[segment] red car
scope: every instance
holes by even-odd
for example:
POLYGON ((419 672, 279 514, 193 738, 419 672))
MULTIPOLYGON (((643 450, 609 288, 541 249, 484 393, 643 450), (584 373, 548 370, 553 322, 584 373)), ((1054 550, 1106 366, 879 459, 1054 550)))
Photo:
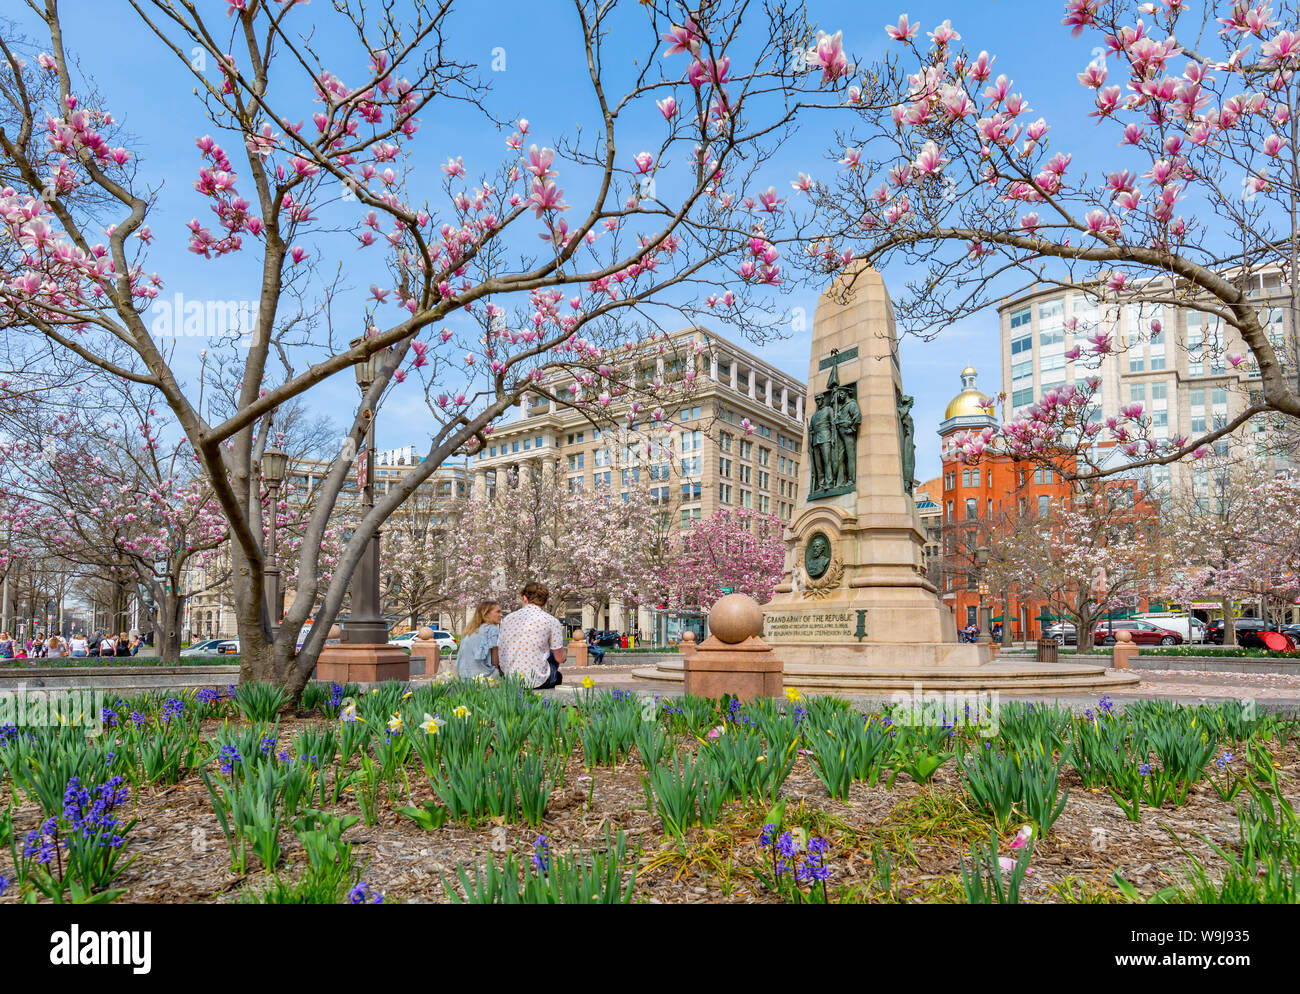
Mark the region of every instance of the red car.
POLYGON ((1093 633, 1094 644, 1103 645, 1115 645, 1115 635, 1122 630, 1127 631, 1132 635, 1132 642, 1141 645, 1158 645, 1171 646, 1180 644, 1185 640, 1179 633, 1161 628, 1147 621, 1124 619, 1126 620, 1103 621, 1096 626, 1093 633))

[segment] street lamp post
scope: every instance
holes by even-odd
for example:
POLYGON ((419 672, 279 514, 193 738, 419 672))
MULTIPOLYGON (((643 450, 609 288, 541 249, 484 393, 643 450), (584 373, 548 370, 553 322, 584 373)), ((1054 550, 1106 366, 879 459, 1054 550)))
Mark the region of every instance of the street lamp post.
POLYGON ((987 605, 988 585, 984 578, 990 556, 990 550, 987 546, 981 545, 976 550, 976 557, 979 568, 979 576, 978 589, 979 595, 980 629, 978 639, 979 643, 989 643, 991 639, 991 627, 989 609, 987 605))
MULTIPOLYGON (((379 613, 379 571, 380 531, 376 530, 358 564, 351 581, 351 609, 349 621, 343 622, 341 640, 346 643, 373 644, 386 644, 388 639, 388 627, 379 613)), ((367 411, 362 413, 368 420, 365 443, 364 484, 362 488, 362 519, 366 517, 374 506, 373 492, 375 417, 373 412, 367 411)), ((363 395, 368 391, 390 354, 390 349, 385 347, 354 367, 358 386, 363 395)), ((362 344, 364 339, 358 338, 350 343, 353 348, 362 344)))
POLYGON ((283 612, 281 581, 281 571, 277 563, 277 543, 278 490, 284 478, 287 467, 287 454, 276 448, 267 448, 262 454, 262 474, 269 493, 270 516, 264 568, 264 588, 267 611, 273 636, 277 635, 283 612))

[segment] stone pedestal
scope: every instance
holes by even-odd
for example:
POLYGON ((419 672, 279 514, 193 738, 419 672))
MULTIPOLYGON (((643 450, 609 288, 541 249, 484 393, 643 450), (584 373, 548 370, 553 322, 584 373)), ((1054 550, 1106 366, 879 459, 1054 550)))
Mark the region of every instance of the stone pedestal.
POLYGON ((709 698, 730 694, 744 701, 781 696, 784 692, 782 663, 761 638, 752 636, 740 644, 729 645, 710 635, 693 655, 686 659, 684 667, 684 689, 686 693, 709 698))
POLYGON ((427 675, 431 677, 438 675, 440 667, 440 649, 433 637, 433 630, 426 626, 420 629, 417 636, 412 645, 410 659, 411 675, 427 675))
POLYGON ((567 660, 573 667, 587 667, 589 660, 589 652, 586 640, 575 634, 568 645, 567 660))
POLYGON ((411 669, 411 659, 402 649, 383 643, 370 644, 340 643, 326 646, 321 650, 316 669, 317 679, 323 682, 356 683, 368 684, 391 680, 404 681, 409 680, 411 669))
POLYGON ((1118 670, 1130 670, 1131 661, 1139 655, 1139 647, 1132 642, 1132 634, 1126 630, 1121 630, 1116 633, 1116 641, 1112 650, 1112 668, 1118 670))
POLYGON ((728 694, 745 701, 766 697, 779 697, 784 693, 782 663, 756 633, 762 622, 762 611, 756 601, 744 594, 731 594, 716 602, 709 616, 711 636, 684 660, 684 689, 686 693, 713 699, 728 694))
POLYGON ((693 631, 687 630, 682 636, 678 644, 678 651, 684 658, 688 659, 694 655, 698 650, 697 637, 693 631))

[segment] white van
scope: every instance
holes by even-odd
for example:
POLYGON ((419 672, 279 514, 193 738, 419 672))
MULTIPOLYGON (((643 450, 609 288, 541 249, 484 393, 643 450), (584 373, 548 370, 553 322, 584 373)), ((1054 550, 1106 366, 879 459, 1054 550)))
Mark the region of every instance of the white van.
POLYGON ((1153 614, 1149 613, 1134 616, 1135 618, 1148 621, 1160 627, 1177 633, 1183 636, 1184 643, 1195 644, 1208 642, 1208 626, 1198 618, 1184 615, 1153 614))

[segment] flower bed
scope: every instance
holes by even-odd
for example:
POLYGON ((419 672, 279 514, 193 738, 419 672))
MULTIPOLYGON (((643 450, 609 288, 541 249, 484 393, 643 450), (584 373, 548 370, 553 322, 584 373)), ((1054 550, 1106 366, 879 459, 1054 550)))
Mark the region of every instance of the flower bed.
POLYGON ((295 712, 278 689, 264 685, 117 701, 105 710, 103 735, 65 726, 0 728, 0 900, 323 903, 426 902, 953 902, 1295 901, 1300 871, 1296 718, 1253 713, 1238 703, 1187 708, 1161 701, 1130 704, 1122 715, 1107 700, 1080 716, 1061 708, 1012 703, 994 713, 859 713, 838 697, 748 703, 582 690, 566 703, 512 684, 450 682, 373 690, 312 684, 295 712))

